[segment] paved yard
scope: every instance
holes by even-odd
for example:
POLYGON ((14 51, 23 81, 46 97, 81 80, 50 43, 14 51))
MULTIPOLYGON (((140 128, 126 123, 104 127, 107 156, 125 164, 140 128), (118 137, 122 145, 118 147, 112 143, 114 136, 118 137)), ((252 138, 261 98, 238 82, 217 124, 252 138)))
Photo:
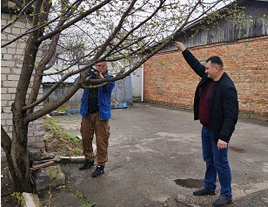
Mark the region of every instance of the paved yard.
MULTIPOLYGON (((146 104, 136 104, 126 109, 118 109, 112 110, 112 119, 110 120, 111 132, 109 151, 109 161, 106 166, 104 175, 97 178, 91 178, 92 169, 85 171, 78 171, 79 164, 62 165, 68 179, 69 187, 53 193, 52 206, 63 207, 72 207, 81 206, 85 203, 74 193, 78 191, 88 200, 100 207, 132 207, 155 206, 210 206, 216 196, 212 196, 204 198, 197 198, 192 195, 192 191, 201 186, 205 167, 202 157, 200 134, 201 126, 198 121, 194 121, 192 112, 154 106, 146 104)), ((251 207, 256 206, 268 206, 268 123, 240 120, 230 143, 229 156, 233 177, 233 193, 234 203, 229 206, 251 207)), ((81 115, 56 117, 66 131, 73 135, 79 135, 81 115)))

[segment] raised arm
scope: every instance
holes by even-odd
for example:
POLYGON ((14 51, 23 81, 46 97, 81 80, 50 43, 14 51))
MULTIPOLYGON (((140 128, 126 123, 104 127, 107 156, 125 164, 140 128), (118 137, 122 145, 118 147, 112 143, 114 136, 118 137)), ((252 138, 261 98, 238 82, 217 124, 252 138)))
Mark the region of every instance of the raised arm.
POLYGON ((201 64, 189 50, 185 47, 183 43, 176 41, 174 44, 182 53, 185 59, 191 68, 201 77, 203 77, 205 74, 205 66, 201 64))

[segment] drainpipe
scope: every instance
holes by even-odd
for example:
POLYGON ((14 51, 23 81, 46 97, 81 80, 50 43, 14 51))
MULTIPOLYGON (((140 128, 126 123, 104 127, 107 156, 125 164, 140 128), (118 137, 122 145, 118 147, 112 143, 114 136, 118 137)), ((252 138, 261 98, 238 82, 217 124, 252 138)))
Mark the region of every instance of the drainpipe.
POLYGON ((145 101, 143 100, 144 96, 144 64, 142 64, 141 71, 141 102, 145 101))

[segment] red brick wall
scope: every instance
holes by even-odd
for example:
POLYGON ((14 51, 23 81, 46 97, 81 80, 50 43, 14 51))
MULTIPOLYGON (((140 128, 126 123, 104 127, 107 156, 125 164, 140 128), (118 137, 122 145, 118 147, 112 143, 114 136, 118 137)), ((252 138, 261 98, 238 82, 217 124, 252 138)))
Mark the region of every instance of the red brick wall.
MULTIPOLYGON (((260 114, 265 121, 268 121, 268 36, 265 37, 243 40, 236 42, 196 47, 189 50, 200 60, 203 61, 213 55, 218 55, 223 59, 225 71, 227 72, 234 82, 238 91, 240 111, 251 113, 260 114)), ((160 104, 179 107, 187 109, 193 109, 193 99, 196 86, 199 81, 199 77, 193 72, 184 59, 181 52, 171 52, 168 53, 156 55, 146 62, 144 66, 144 99, 147 101, 152 101, 160 104)))

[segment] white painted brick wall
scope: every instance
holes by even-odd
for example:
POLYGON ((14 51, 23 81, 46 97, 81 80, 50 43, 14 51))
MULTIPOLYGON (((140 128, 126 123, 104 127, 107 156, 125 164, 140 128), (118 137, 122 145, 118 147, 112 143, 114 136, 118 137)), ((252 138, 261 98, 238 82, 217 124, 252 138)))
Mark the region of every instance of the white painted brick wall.
POLYGON ((10 100, 11 98, 11 94, 1 94, 1 99, 4 100, 10 100))
MULTIPOLYGON (((12 135, 12 118, 11 105, 14 101, 16 90, 17 85, 21 71, 23 57, 25 45, 25 37, 23 40, 19 40, 1 49, 2 56, 1 65, 1 112, 1 122, 4 128, 11 137, 12 135)), ((29 23, 22 22, 16 22, 12 28, 7 28, 1 35, 1 43, 3 44, 24 32, 31 27, 29 23)), ((43 140, 44 132, 43 123, 43 119, 41 118, 29 124, 28 142, 39 142, 43 140)), ((3 26, 7 24, 10 20, 15 17, 8 14, 1 13, 1 25, 3 26)), ((40 93, 44 92, 41 88, 40 93)), ((42 106, 38 106, 39 109, 42 106)), ((28 94, 30 91, 28 89, 28 94)), ((41 96, 41 94, 38 95, 41 96)))
MULTIPOLYGON (((15 66, 15 62, 8 61, 6 60, 2 60, 1 63, 2 68, 3 67, 7 66, 8 68, 8 66, 12 67, 15 66)), ((14 51, 15 51, 15 50, 14 49, 14 51)))
POLYGON ((8 88, 7 94, 8 93, 16 93, 16 88, 8 88))
POLYGON ((2 83, 2 87, 8 87, 6 88, 12 87, 16 87, 17 83, 17 81, 1 81, 2 83))
POLYGON ((15 48, 7 48, 7 53, 10 54, 15 54, 16 52, 15 48))
POLYGON ((18 75, 8 75, 8 80, 13 81, 11 80, 15 80, 18 81, 20 76, 18 75))
MULTIPOLYGON (((1 75, 4 74, 8 74, 10 72, 10 68, 7 68, 1 67, 1 75)), ((2 61, 1 62, 2 64, 2 61)))
MULTIPOLYGON (((9 91, 8 90, 7 88, 1 88, 1 94, 5 94, 9 91)), ((2 80, 2 76, 1 74, 1 78, 2 80)))
POLYGON ((8 60, 12 59, 12 55, 7 54, 3 54, 3 57, 2 62, 4 60, 8 60))
POLYGON ((7 75, 1 74, 1 80, 5 81, 6 79, 7 81, 7 75))
MULTIPOLYGON (((1 54, 5 54, 7 51, 7 49, 5 48, 1 48, 1 54)), ((1 36, 2 38, 2 35, 1 36)))

